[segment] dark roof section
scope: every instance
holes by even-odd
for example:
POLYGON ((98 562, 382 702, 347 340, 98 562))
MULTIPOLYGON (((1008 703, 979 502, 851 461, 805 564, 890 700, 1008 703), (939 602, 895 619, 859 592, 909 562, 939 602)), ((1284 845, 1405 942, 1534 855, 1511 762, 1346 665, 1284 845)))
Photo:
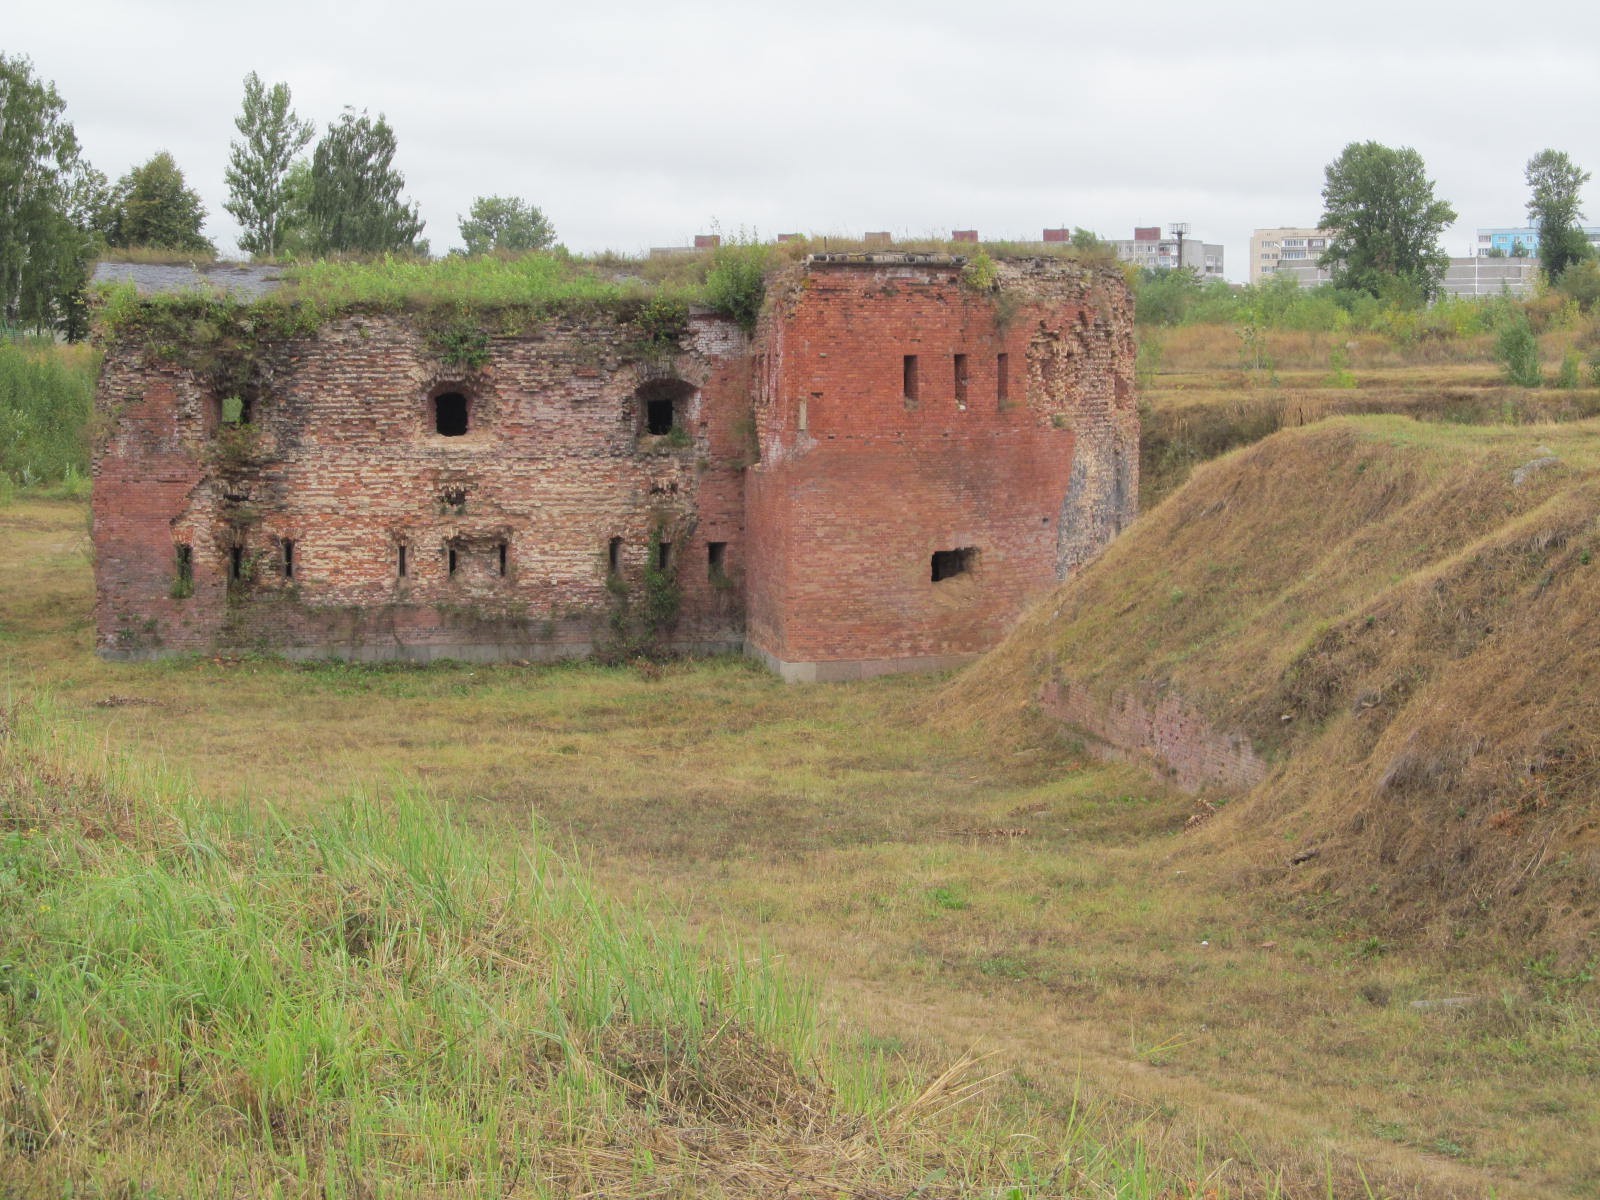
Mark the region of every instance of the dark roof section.
POLYGON ((147 264, 116 262, 99 262, 90 280, 93 284, 133 282, 140 296, 178 293, 192 291, 207 294, 222 294, 244 301, 254 301, 274 291, 280 286, 284 269, 278 266, 235 263, 189 264, 147 264))

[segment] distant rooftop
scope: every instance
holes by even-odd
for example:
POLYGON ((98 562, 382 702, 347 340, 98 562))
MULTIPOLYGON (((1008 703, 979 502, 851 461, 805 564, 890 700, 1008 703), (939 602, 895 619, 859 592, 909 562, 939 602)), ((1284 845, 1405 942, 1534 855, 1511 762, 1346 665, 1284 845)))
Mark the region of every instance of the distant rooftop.
POLYGON ((180 264, 151 264, 116 262, 101 262, 96 264, 91 283, 132 282, 141 296, 194 291, 207 294, 223 294, 248 302, 262 297, 279 288, 284 269, 279 266, 236 263, 180 264))

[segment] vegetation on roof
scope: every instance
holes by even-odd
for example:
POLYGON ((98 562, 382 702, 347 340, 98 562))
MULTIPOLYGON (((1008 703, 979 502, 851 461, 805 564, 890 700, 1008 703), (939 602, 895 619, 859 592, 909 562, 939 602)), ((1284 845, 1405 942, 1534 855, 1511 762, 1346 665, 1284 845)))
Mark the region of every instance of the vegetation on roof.
MULTIPOLYGON (((451 256, 435 260, 390 255, 372 259, 332 259, 286 264, 283 284, 270 295, 250 303, 230 301, 204 289, 142 297, 131 282, 103 284, 97 289, 100 328, 111 338, 154 330, 172 334, 174 324, 227 318, 233 309, 249 308, 251 324, 287 335, 311 330, 344 311, 375 308, 481 317, 502 328, 519 316, 532 320, 573 312, 613 311, 628 320, 652 301, 705 306, 753 329, 771 273, 816 252, 845 253, 882 249, 854 239, 826 237, 768 243, 741 239, 715 248, 636 257, 607 252, 585 257, 557 250, 516 255, 451 256)), ((990 243, 984 249, 991 257, 1059 257, 1099 264, 1095 253, 1069 247, 990 243)), ((892 249, 899 252, 971 255, 972 245, 930 239, 898 243, 892 249)))

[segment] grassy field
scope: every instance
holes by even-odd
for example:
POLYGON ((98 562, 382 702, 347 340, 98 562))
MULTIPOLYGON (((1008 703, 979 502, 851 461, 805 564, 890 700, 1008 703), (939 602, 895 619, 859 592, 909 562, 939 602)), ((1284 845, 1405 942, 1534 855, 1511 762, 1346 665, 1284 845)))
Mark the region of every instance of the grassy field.
MULTIPOLYGON (((0 924, 0 1195, 196 1193, 671 1195, 1585 1196, 1600 1188, 1600 1027, 1584 906, 1547 889, 1577 879, 1571 857, 1517 858, 1525 844, 1571 836, 1592 744, 1590 649, 1593 427, 1524 425, 1594 415, 1600 391, 1507 387, 1482 335, 1401 347, 1383 338, 1268 330, 1248 367, 1232 327, 1166 329, 1143 359, 1148 509, 1216 454, 1334 414, 1378 412, 1425 418, 1341 424, 1213 466, 1134 529, 1067 609, 970 675, 794 689, 737 659, 632 668, 295 664, 246 657, 113 665, 94 658, 86 506, 33 492, 0 509, 0 924), (1208 811, 1134 766, 1101 763, 1029 705, 1035 669, 1073 653, 1101 680, 1172 679, 1290 769, 1263 800, 1208 811), (1382 775, 1384 738, 1413 738, 1412 774, 1452 770, 1456 705, 1545 774, 1525 797, 1484 790, 1438 821, 1382 775), (1484 824, 1489 854, 1424 883, 1349 832, 1357 815, 1419 856, 1484 824), (1361 696, 1409 696, 1444 678, 1448 702, 1401 720, 1361 696), (1512 492, 1500 477, 1544 448, 1562 464, 1512 492), (1185 531, 1230 506, 1253 515, 1195 544, 1185 531), (1312 841, 1323 857, 1289 880, 1279 861, 1312 841), (1480 876, 1500 887, 1488 908, 1455 905, 1480 876), (593 960, 598 971, 574 991, 560 964, 593 960), (1377 820, 1357 800, 1389 797, 1377 820)), ((35 421, 26 445, 82 448, 35 421)), ((1547 367, 1572 348, 1570 331, 1543 335, 1547 367)))
MULTIPOLYGON (((1579 372, 1578 386, 1531 388, 1510 385, 1492 354, 1495 337, 1488 333, 1405 343, 1375 333, 1264 330, 1248 345, 1235 326, 1208 324, 1168 329, 1140 328, 1139 386, 1143 416, 1141 506, 1149 510, 1181 484, 1196 465, 1283 428, 1299 427, 1334 415, 1391 413, 1442 424, 1531 424, 1600 416, 1600 390, 1591 371, 1579 372)), ((1537 340, 1546 381, 1555 383, 1563 359, 1584 349, 1595 354, 1595 335, 1577 327, 1550 331, 1537 340)))
POLYGON ((1199 1194, 1580 1195, 1600 1178, 1595 1077, 1600 1071, 1600 1026, 1582 996, 1484 959, 1396 947, 1358 919, 1242 888, 1189 853, 1192 800, 1165 791, 1133 767, 1089 763, 1060 732, 1017 720, 962 732, 930 719, 946 702, 941 679, 903 678, 817 688, 787 688, 739 660, 634 669, 441 666, 429 670, 201 659, 142 666, 102 663, 90 653, 90 582, 83 506, 29 501, 0 511, 0 671, 11 696, 53 695, 59 723, 143 768, 180 773, 194 793, 249 822, 270 806, 292 826, 337 826, 352 794, 386 796, 420 781, 493 856, 535 855, 541 842, 582 865, 610 895, 757 953, 778 952, 792 977, 816 981, 823 1027, 842 1062, 876 1059, 923 1079, 971 1049, 1001 1076, 973 1115, 980 1126, 1010 1132, 1010 1153, 970 1150, 954 1157, 1058 1193, 1093 1159, 1109 1164, 1080 1194, 1199 1194), (1466 1009, 1413 1007, 1410 1002, 1466 994, 1492 998, 1466 1009))

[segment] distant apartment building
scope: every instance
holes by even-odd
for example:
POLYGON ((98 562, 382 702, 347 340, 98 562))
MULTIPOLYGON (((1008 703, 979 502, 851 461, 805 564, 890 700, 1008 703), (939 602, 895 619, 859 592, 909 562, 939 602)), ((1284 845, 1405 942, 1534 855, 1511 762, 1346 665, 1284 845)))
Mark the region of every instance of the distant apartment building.
POLYGON ((1489 258, 1488 256, 1452 257, 1441 285, 1441 294, 1456 297, 1492 296, 1508 293, 1515 296, 1531 295, 1535 289, 1541 265, 1539 259, 1532 257, 1489 258))
POLYGON ((1292 273, 1301 286, 1308 287, 1331 281, 1331 273, 1317 265, 1332 236, 1331 231, 1317 228, 1291 227, 1256 229, 1251 236, 1249 256, 1249 284, 1259 284, 1265 277, 1278 273, 1292 273))
MULTIPOLYGON (((1483 257, 1516 256, 1519 249, 1529 257, 1537 257, 1539 249, 1539 231, 1532 227, 1506 227, 1502 228, 1479 228, 1476 232, 1475 255, 1483 257)), ((1600 226, 1591 225, 1580 227, 1591 246, 1600 252, 1600 226)))
MULTIPOLYGON (((1331 230, 1281 227, 1254 230, 1250 244, 1250 284, 1256 284, 1276 276, 1291 276, 1300 287, 1309 288, 1332 282, 1332 272, 1318 264, 1332 237, 1331 230)), ((1505 292, 1515 295, 1531 294, 1539 266, 1537 257, 1487 258, 1488 247, 1501 243, 1485 240, 1484 235, 1510 234, 1523 239, 1531 230, 1480 230, 1480 256, 1451 258, 1440 288, 1441 294, 1459 297, 1499 295, 1505 292)), ((1504 241, 1508 256, 1512 237, 1504 241)))
MULTIPOLYGON (((1198 239, 1185 238, 1182 242, 1181 264, 1179 260, 1179 240, 1174 237, 1162 238, 1161 228, 1157 227, 1135 227, 1133 238, 1110 241, 1119 258, 1136 266, 1153 270, 1165 270, 1180 266, 1192 269, 1201 279, 1224 278, 1224 249, 1222 245, 1204 243, 1198 239)), ((1046 230, 1047 240, 1052 231, 1046 230)))

